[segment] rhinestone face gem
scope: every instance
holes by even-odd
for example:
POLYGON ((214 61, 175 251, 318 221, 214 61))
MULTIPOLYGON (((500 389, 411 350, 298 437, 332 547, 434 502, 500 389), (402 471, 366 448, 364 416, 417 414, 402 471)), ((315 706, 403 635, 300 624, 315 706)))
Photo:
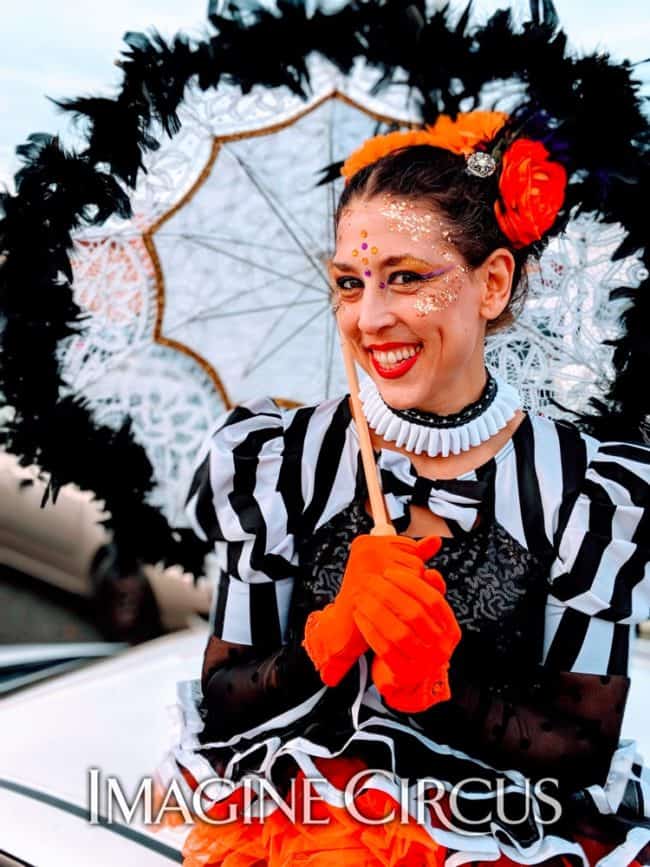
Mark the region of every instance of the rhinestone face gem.
POLYGON ((487 177, 493 174, 496 170, 496 161, 490 154, 483 152, 475 152, 468 156, 466 163, 466 168, 467 172, 479 177, 487 177))

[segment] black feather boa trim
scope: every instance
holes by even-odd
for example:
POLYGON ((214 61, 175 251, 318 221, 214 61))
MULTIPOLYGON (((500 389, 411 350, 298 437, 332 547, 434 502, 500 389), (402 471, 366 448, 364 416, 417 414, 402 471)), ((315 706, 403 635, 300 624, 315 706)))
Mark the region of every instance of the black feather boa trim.
MULTIPOLYGON (((121 89, 115 98, 89 97, 56 101, 62 110, 73 113, 86 128, 87 147, 79 153, 66 152, 55 137, 37 133, 17 150, 24 164, 16 176, 16 194, 0 193, 0 329, 2 344, 0 391, 17 412, 1 441, 26 464, 36 462, 49 472, 51 495, 69 481, 91 490, 106 502, 125 571, 140 560, 177 562, 197 572, 205 549, 188 533, 175 531, 146 500, 155 480, 144 450, 134 440, 128 423, 117 432, 95 424, 83 400, 65 396, 56 352, 59 341, 84 326, 72 296, 71 233, 80 226, 103 223, 110 215, 130 216, 128 189, 134 187, 143 165, 143 153, 159 147, 158 134, 173 135, 179 128, 178 109, 190 81, 204 90, 235 81, 245 93, 255 85, 284 86, 305 98, 311 90, 306 55, 317 50, 346 73, 360 55, 382 71, 378 90, 399 77, 418 99, 423 123, 432 123, 441 112, 453 114, 477 104, 484 86, 514 79, 522 88, 521 106, 515 121, 533 137, 542 118, 544 143, 572 174, 565 207, 552 231, 559 232, 573 210, 598 213, 606 221, 620 223, 628 233, 617 257, 641 250, 645 265, 650 269, 646 202, 650 200, 650 130, 630 63, 613 63, 605 53, 576 57, 569 51, 551 0, 531 0, 531 20, 516 30, 508 10, 499 10, 482 26, 471 26, 469 4, 453 24, 448 5, 429 15, 424 0, 353 0, 335 14, 307 13, 304 0, 280 0, 275 14, 248 0, 222 5, 209 18, 211 31, 202 42, 179 35, 168 43, 157 34, 126 33, 121 89)), ((625 318, 625 334, 615 348, 616 381, 612 389, 579 423, 599 436, 637 439, 650 413, 650 390, 645 386, 649 366, 650 280, 637 288, 617 290, 630 295, 633 303, 625 318)))

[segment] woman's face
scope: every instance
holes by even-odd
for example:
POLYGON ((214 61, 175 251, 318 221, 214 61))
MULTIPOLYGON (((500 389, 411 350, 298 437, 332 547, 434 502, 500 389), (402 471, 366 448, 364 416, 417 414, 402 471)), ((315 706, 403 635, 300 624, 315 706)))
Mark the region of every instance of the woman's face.
POLYGON ((441 413, 452 413, 478 398, 485 382, 483 347, 486 321, 501 312, 508 297, 495 314, 489 302, 491 279, 485 264, 471 270, 452 242, 450 232, 440 215, 425 204, 381 194, 370 199, 353 199, 343 212, 338 227, 336 249, 329 268, 339 329, 352 347, 356 358, 377 386, 385 402, 397 409, 414 408, 441 413))

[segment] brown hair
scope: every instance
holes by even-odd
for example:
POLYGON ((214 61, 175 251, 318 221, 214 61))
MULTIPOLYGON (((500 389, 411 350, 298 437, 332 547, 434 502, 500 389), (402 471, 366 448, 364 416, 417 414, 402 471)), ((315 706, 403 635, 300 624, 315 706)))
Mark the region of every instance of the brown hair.
POLYGON ((414 145, 390 153, 353 175, 342 193, 335 216, 336 227, 343 210, 355 197, 370 198, 384 194, 412 200, 426 200, 437 209, 448 224, 450 231, 450 240, 472 268, 479 266, 493 250, 501 247, 510 250, 515 260, 512 294, 507 306, 498 318, 488 323, 487 332, 493 332, 511 324, 524 302, 528 287, 525 266, 531 254, 531 248, 517 249, 501 231, 494 214, 494 203, 498 197, 498 173, 482 179, 467 172, 465 157, 447 150, 427 145, 414 145))

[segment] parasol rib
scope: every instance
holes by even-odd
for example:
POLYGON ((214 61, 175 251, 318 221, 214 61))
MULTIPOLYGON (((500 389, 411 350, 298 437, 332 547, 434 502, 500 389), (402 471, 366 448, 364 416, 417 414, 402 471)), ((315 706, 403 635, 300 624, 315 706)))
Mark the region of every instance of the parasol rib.
POLYGON ((313 255, 301 240, 291 226, 287 218, 281 211, 278 204, 255 175, 250 167, 235 153, 231 151, 234 158, 241 167, 256 189, 265 200, 290 236, 295 242, 307 260, 309 260, 322 278, 329 291, 329 283, 322 273, 322 266, 317 257, 313 255))

